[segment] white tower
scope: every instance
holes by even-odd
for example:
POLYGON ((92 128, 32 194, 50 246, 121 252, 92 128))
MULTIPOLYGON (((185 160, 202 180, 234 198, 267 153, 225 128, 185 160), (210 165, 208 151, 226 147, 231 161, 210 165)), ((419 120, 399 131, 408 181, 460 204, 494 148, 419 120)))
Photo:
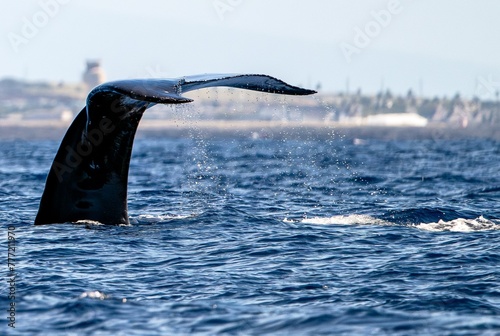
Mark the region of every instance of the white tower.
POLYGON ((100 84, 104 82, 106 78, 104 71, 101 66, 100 60, 87 60, 87 68, 83 75, 83 81, 87 86, 89 90, 100 84))

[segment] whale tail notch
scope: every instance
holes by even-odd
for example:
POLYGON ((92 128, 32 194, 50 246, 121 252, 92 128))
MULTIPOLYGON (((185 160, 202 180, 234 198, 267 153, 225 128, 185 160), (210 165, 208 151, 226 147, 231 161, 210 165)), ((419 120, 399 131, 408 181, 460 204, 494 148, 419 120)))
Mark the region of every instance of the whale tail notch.
POLYGON ((159 79, 123 80, 105 83, 98 86, 89 93, 86 106, 76 117, 64 136, 50 169, 34 225, 71 222, 82 220, 98 221, 104 224, 129 224, 127 202, 127 187, 129 166, 135 134, 141 118, 145 110, 156 104, 173 104, 190 103, 191 99, 183 97, 182 93, 203 88, 223 86, 278 94, 295 95, 308 95, 316 92, 293 86, 273 77, 265 75, 237 75, 205 75, 189 76, 176 79, 159 79))

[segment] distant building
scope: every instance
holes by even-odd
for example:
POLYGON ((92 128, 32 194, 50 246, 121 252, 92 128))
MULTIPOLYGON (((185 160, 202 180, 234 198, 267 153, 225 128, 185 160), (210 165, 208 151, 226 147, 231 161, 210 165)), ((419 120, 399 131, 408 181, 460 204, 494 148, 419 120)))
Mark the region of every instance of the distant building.
POLYGON ((89 89, 91 89, 100 84, 104 82, 106 78, 103 68, 101 67, 100 60, 87 60, 87 68, 83 75, 83 81, 89 89))

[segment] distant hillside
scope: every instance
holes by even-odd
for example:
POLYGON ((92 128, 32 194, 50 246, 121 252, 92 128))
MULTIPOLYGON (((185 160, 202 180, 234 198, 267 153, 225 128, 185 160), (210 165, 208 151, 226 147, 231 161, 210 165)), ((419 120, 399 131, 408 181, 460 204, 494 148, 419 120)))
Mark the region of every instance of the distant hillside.
POLYGON ((32 119, 59 118, 61 113, 70 111, 73 112, 79 111, 84 105, 85 98, 87 94, 87 88, 83 85, 70 85, 62 83, 57 84, 42 82, 25 82, 12 79, 4 79, 0 81, 0 118, 14 117, 25 119, 32 119))
MULTIPOLYGON (((336 122, 344 124, 357 124, 371 120, 378 120, 382 118, 367 118, 374 115, 389 119, 393 113, 395 120, 408 114, 408 120, 416 120, 416 116, 425 118, 429 125, 449 125, 455 127, 466 127, 484 125, 500 125, 500 102, 462 99, 458 94, 451 99, 441 98, 427 98, 417 97, 410 91, 406 96, 395 96, 388 91, 374 95, 363 95, 360 91, 349 95, 341 93, 320 93, 316 95, 304 97, 297 97, 267 94, 242 90, 217 88, 191 92, 185 95, 196 100, 188 109, 193 112, 193 118, 203 120, 254 120, 285 121, 315 121, 336 122)), ((85 98, 89 90, 84 84, 29 82, 3 78, 0 82, 0 119, 7 118, 21 120, 70 118, 78 113, 85 104, 85 98)), ((172 113, 172 106, 159 106, 145 114, 145 119, 173 119, 178 117, 178 113, 172 113)))

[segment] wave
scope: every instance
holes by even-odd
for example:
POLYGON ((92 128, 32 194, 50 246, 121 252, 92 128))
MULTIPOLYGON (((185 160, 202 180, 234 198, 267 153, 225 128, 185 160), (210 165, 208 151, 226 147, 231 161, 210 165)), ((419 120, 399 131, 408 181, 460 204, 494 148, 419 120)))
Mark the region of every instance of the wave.
MULTIPOLYGON (((451 231, 449 232, 474 232, 483 231, 500 230, 500 220, 490 220, 481 216, 475 219, 468 219, 460 218, 449 220, 450 221, 441 220, 434 222, 403 225, 406 226, 428 231, 437 232, 451 231)), ((366 215, 351 214, 353 215, 340 215, 329 217, 316 217, 306 218, 296 221, 285 218, 283 222, 293 223, 297 223, 319 225, 388 225, 395 226, 402 225, 366 215)))

